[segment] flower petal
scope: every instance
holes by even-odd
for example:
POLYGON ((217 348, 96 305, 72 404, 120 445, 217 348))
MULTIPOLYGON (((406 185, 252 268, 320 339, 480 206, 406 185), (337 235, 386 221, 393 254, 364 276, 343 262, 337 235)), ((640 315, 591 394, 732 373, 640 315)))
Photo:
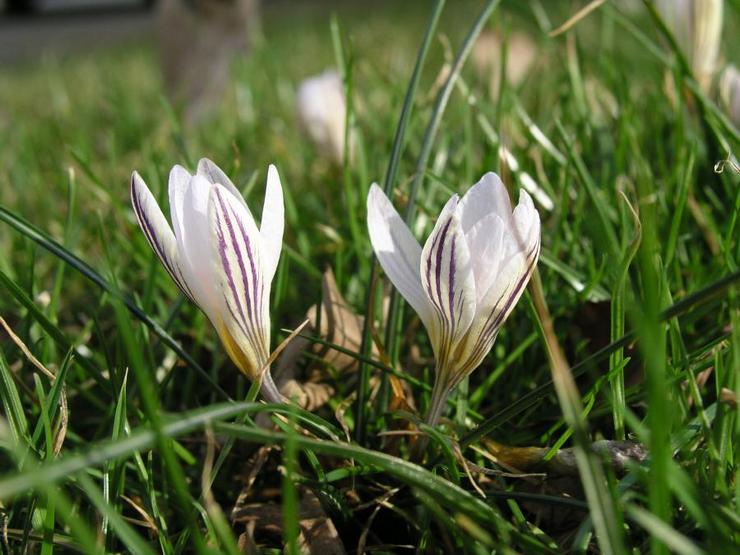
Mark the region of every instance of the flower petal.
POLYGON ((236 187, 228 176, 212 161, 206 158, 203 158, 199 160, 196 171, 196 175, 203 176, 210 184, 219 184, 223 186, 241 203, 246 206, 245 202, 240 192, 236 187))
POLYGON ((171 170, 169 175, 168 188, 171 218, 176 238, 181 243, 185 234, 183 223, 183 210, 185 194, 190 184, 192 176, 186 169, 179 165, 175 165, 171 170))
POLYGON ((281 251, 284 228, 284 208, 283 193, 279 175, 275 166, 271 164, 268 169, 267 182, 264 202, 262 210, 260 232, 264 249, 263 256, 264 279, 268 283, 272 281, 277 268, 281 251))
POLYGON ((404 298, 417 313, 428 329, 432 321, 433 311, 421 286, 420 265, 422 248, 378 184, 372 184, 367 201, 367 219, 369 234, 374 251, 385 273, 404 298))
POLYGON ((213 323, 218 309, 218 304, 211 263, 208 216, 207 212, 209 192, 213 186, 202 176, 196 175, 191 178, 182 198, 182 211, 180 215, 181 232, 178 238, 178 252, 185 279, 194 296, 195 301, 213 323))
POLYGON ((460 202, 461 221, 463 230, 466 233, 479 221, 488 214, 495 213, 507 226, 511 220, 511 205, 508 193, 500 178, 494 172, 488 172, 472 187, 466 193, 460 202))
POLYGON ((472 260, 472 269, 475 280, 476 294, 476 313, 480 314, 482 299, 498 276, 499 270, 505 255, 505 239, 506 231, 504 223, 497 214, 489 214, 481 219, 468 230, 466 237, 472 260))
POLYGON ((256 380, 269 355, 269 295, 270 283, 264 280, 261 257, 261 238, 253 219, 244 206, 220 185, 216 185, 211 190, 209 205, 210 240, 221 306, 219 313, 220 321, 214 322, 233 360, 246 375, 256 380))
POLYGON ((463 232, 457 196, 453 196, 443 210, 435 226, 422 251, 421 260, 421 279, 424 290, 429 302, 432 306, 439 327, 430 331, 430 337, 435 348, 435 355, 442 368, 446 367, 446 360, 457 342, 467 331, 474 317, 476 303, 475 280, 472 269, 471 254, 463 232))
POLYGON ((516 238, 519 251, 530 251, 535 243, 540 241, 540 221, 539 214, 535 207, 532 199, 527 191, 521 189, 519 203, 513 213, 513 217, 516 233, 516 238))
POLYGON ((150 245, 161 261, 166 270, 181 290, 192 299, 192 294, 183 276, 178 257, 176 239, 153 195, 137 172, 133 172, 131 182, 130 192, 133 208, 139 224, 150 245))
POLYGON ((501 327, 521 296, 536 266, 540 249, 540 229, 539 216, 526 192, 522 191, 520 204, 515 211, 514 218, 517 223, 517 229, 506 230, 504 240, 506 253, 499 261, 499 268, 489 288, 479 296, 481 300, 478 307, 475 320, 469 331, 464 345, 455 356, 463 363, 458 367, 455 377, 458 381, 475 369, 490 350, 501 327), (515 235, 526 238, 526 242, 511 237, 515 235), (516 249, 509 253, 512 244, 516 249))

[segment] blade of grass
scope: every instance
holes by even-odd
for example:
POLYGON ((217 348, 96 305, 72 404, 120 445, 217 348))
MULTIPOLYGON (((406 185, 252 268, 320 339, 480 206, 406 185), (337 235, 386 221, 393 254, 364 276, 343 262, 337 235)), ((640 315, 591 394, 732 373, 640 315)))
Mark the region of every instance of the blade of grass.
MULTIPOLYGON (((394 185, 398 177, 399 167, 409 120, 411 116, 418 87, 427 54, 446 0, 436 0, 419 49, 400 113, 393 140, 388 167, 385 176, 383 187, 387 196, 391 198, 394 185)), ((364 358, 370 358, 372 346, 371 327, 375 320, 374 301, 379 272, 379 267, 373 255, 372 271, 369 279, 365 304, 366 308, 360 352, 364 358)), ((359 366, 359 373, 360 377, 355 406, 356 423, 355 428, 355 439, 361 445, 365 443, 368 383, 370 375, 370 368, 362 361, 359 366)))
MULTIPOLYGON (((499 411, 462 437, 460 441, 462 447, 467 446, 487 435, 513 418, 540 402, 545 396, 549 394, 553 385, 553 380, 548 381, 529 392, 507 407, 499 411)), ((694 293, 687 296, 662 312, 659 321, 664 322, 691 311, 695 306, 708 302, 713 298, 740 282, 740 272, 736 272, 726 276, 719 280, 694 293)), ((612 352, 633 342, 637 338, 637 334, 634 330, 627 333, 617 340, 602 348, 586 359, 573 366, 570 370, 574 377, 579 377, 593 368, 595 364, 607 358, 612 352)))
POLYGON ((140 342, 135 336, 133 325, 123 304, 117 297, 112 302, 118 326, 118 330, 129 357, 129 365, 133 372, 139 387, 139 394, 142 401, 143 410, 154 432, 158 451, 163 461, 165 471, 173 491, 173 495, 176 501, 176 511, 191 534, 196 552, 201 553, 207 553, 205 541, 192 509, 193 500, 189 492, 183 471, 174 451, 171 441, 162 431, 161 408, 155 393, 158 389, 152 377, 153 373, 147 370, 140 347, 140 342))
MULTIPOLYGON (((622 193, 623 198, 633 218, 634 234, 632 241, 627 246, 621 260, 617 274, 611 301, 611 317, 610 336, 612 343, 616 341, 625 334, 625 307, 626 283, 630 266, 638 250, 641 240, 641 226, 639 218, 626 196, 622 193)), ((612 409, 616 440, 625 440, 625 434, 624 421, 625 397, 624 372, 623 368, 624 360, 624 349, 620 347, 611 354, 609 360, 609 369, 620 368, 610 380, 612 399, 612 409)))
POLYGON ((298 451, 296 442, 295 419, 290 415, 286 435, 283 451, 283 461, 282 496, 283 526, 284 530, 283 537, 288 555, 295 555, 299 553, 298 547, 299 523, 299 502, 297 489, 293 479, 298 467, 298 451))
MULTIPOLYGON (((149 426, 143 426, 124 437, 118 439, 99 442, 91 446, 83 453, 65 456, 45 466, 33 468, 23 472, 0 478, 0 500, 11 499, 24 492, 49 485, 64 479, 82 470, 101 465, 107 461, 117 459, 152 448, 156 443, 155 433, 149 426)), ((205 427, 218 420, 224 420, 247 413, 252 414, 263 412, 280 412, 287 415, 289 409, 295 412, 298 422, 305 423, 318 417, 295 407, 249 402, 230 402, 211 405, 203 408, 180 413, 164 414, 162 418, 161 435, 168 438, 173 438, 205 427)), ((336 437, 327 434, 328 442, 337 441, 336 437)))
MULTIPOLYGON (((673 425, 671 397, 667 376, 666 327, 661 323, 660 312, 661 293, 659 289, 661 271, 659 257, 657 210, 655 203, 644 203, 641 211, 643 230, 643 240, 638 253, 638 266, 641 277, 642 295, 629 308, 637 325, 640 340, 638 344, 641 352, 646 379, 648 408, 647 421, 649 432, 648 442, 650 453, 649 508, 654 517, 669 525, 672 513, 670 488, 668 482, 668 466, 671 460, 670 435, 673 425)), ((668 546, 660 535, 652 535, 651 540, 651 552, 660 555, 669 553, 668 546)), ((654 193, 651 178, 638 179, 638 189, 641 198, 648 198, 654 193)))
MULTIPOLYGON (((499 533, 519 539, 522 534, 513 529, 509 523, 492 507, 463 489, 417 465, 390 455, 349 444, 311 439, 297 435, 294 439, 298 448, 312 450, 325 455, 351 459, 367 465, 377 466, 410 486, 422 489, 439 502, 446 504, 450 509, 494 525, 499 533)), ((265 430, 232 424, 215 424, 214 429, 219 432, 259 443, 284 445, 288 438, 286 434, 270 432, 265 430)))
POLYGON ((108 503, 105 498, 91 478, 83 473, 76 476, 76 480, 92 503, 101 515, 110 525, 115 532, 118 538, 126 547, 130 553, 146 555, 154 555, 154 551, 149 545, 126 521, 116 508, 108 503))
POLYGON ((213 379, 208 372, 199 365, 161 326, 142 310, 129 298, 122 296, 112 285, 90 266, 78 257, 55 241, 35 226, 16 215, 4 207, 0 205, 0 219, 56 256, 64 261, 102 289, 122 301, 125 306, 137 319, 141 321, 170 348, 207 381, 211 387, 225 399, 232 399, 213 379))
POLYGON ((539 325, 547 349, 551 367, 553 384, 558 398, 564 419, 572 431, 574 442, 573 450, 582 485, 589 505, 589 515, 592 521, 601 553, 616 554, 626 553, 622 528, 622 520, 614 499, 610 494, 604 470, 600 461, 592 449, 586 420, 579 392, 569 366, 559 344, 544 296, 538 272, 535 270, 530 287, 539 325))
POLYGON ((18 444, 26 444, 28 435, 28 424, 18 390, 16 386, 13 374, 6 361, 4 353, 0 349, 0 397, 9 426, 13 441, 18 444))

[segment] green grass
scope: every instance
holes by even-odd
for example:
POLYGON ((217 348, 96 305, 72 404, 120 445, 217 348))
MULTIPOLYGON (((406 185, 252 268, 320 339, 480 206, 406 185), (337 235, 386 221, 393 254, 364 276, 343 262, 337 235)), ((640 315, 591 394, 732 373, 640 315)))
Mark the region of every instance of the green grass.
MULTIPOLYGON (((737 408, 726 399, 740 390, 740 311, 738 301, 740 178, 729 166, 715 174, 714 164, 738 148, 738 132, 722 114, 713 93, 701 94, 661 29, 646 11, 628 16, 607 3, 559 38, 547 34, 570 16, 567 4, 464 1, 338 5, 333 21, 325 9, 309 4, 290 13, 268 8, 254 50, 235 62, 227 98, 198 127, 186 127, 167 102, 153 45, 139 42, 92 53, 53 57, 4 71, 0 95, 0 317, 50 375, 42 371, 4 330, 0 332, 1 550, 10 553, 236 553, 245 525, 229 519, 261 445, 272 446, 245 503, 275 503, 288 552, 296 552, 301 500, 312 490, 346 548, 391 552, 551 553, 576 552, 732 553, 740 541, 737 408), (201 155, 215 160, 245 191, 250 206, 258 206, 268 163, 278 165, 286 195, 286 237, 272 297, 273 347, 279 344, 322 296, 321 275, 328 266, 353 310, 370 317, 356 369, 341 374, 310 355, 301 359, 299 372, 318 367, 334 392, 328 404, 312 412, 254 402, 256 393, 230 362, 204 316, 178 292, 138 230, 128 199, 129 174, 136 168, 164 204, 167 172, 176 162, 192 168, 201 155), (380 295, 392 292, 373 260, 365 229, 365 196, 372 180, 383 184, 422 237, 451 192, 463 192, 487 170, 498 171, 515 192, 523 175, 501 164, 497 152, 503 143, 554 202, 552 211, 542 209, 543 245, 538 281, 520 301, 486 360, 450 403, 441 427, 431 431, 427 458, 413 462, 409 436, 385 433, 407 429, 426 413, 433 376, 430 345, 416 317, 396 296, 382 318, 380 295), (359 149, 353 164, 338 169, 322 159, 297 127, 294 91, 301 78, 338 63, 351 81, 352 113, 359 149), (505 86, 496 102, 466 59, 469 34, 477 22, 492 30, 529 32, 540 50, 537 66, 520 86, 505 86), (648 458, 619 472, 592 454, 591 441, 626 439, 642 444, 648 458), (412 407, 394 404, 391 375, 405 382, 412 407), (438 90, 433 86, 445 60, 461 71, 438 90), (566 476, 558 465, 571 447, 575 456, 566 476), (547 474, 546 480, 513 476, 520 470, 547 474), (525 469, 525 455, 536 452, 540 462, 525 469), (373 337, 383 353, 372 355, 373 337)), ((722 57, 737 64, 738 4, 727 2, 722 57)), ((258 526, 260 549, 281 551, 284 543, 258 526)))

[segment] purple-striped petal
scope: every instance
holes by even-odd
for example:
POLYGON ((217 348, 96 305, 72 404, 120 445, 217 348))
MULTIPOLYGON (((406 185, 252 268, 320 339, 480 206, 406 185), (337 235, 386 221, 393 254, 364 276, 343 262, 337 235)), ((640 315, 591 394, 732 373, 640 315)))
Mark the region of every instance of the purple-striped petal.
POLYGON ((176 238, 154 197, 142 179, 137 172, 133 172, 131 182, 130 192, 133 209, 139 224, 147 240, 168 273, 183 292, 192 300, 193 296, 184 277, 178 256, 176 238))
POLYGON ((456 196, 447 203, 422 251, 420 270, 422 287, 432 307, 437 325, 430 332, 430 338, 434 347, 438 365, 444 367, 456 344, 467 331, 475 314, 475 281, 472 269, 471 255, 463 231, 457 207, 458 200, 456 196))
POLYGON ((475 319, 468 332, 466 339, 454 357, 461 362, 454 373, 455 384, 479 365, 492 347, 498 332, 523 293, 536 265, 540 250, 540 225, 539 216, 528 194, 522 190, 520 197, 520 202, 513 215, 514 226, 505 230, 503 241, 498 260, 491 260, 495 272, 495 276, 489 276, 490 286, 480 293, 475 319))
POLYGON ((251 215, 242 204, 221 185, 214 185, 211 190, 208 212, 213 263, 221 305, 221 322, 214 322, 231 357, 244 373, 254 380, 261 379, 259 374, 269 357, 269 306, 270 283, 263 278, 261 237, 251 215))
POLYGON ((241 203, 245 206, 247 206, 241 194, 228 176, 213 162, 209 159, 203 158, 199 160, 196 171, 196 175, 199 175, 205 178, 210 184, 219 184, 223 186, 241 203))

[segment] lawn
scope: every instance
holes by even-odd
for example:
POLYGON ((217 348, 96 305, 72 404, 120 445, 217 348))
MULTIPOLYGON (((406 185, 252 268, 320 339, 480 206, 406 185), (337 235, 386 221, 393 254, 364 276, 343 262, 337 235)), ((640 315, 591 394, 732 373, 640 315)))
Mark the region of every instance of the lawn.
MULTIPOLYGON (((266 6, 250 52, 234 59, 224 98, 196 122, 186 121, 179 106, 167 99, 154 40, 136 40, 86 52, 60 53, 1 70, 0 89, 0 451, 0 547, 6 553, 441 553, 732 553, 740 543, 737 395, 740 389, 740 278, 738 133, 715 79, 705 88, 660 18, 637 2, 592 2, 593 11, 571 19, 586 2, 415 1, 311 2, 266 6), (535 273, 480 366, 455 387, 436 426, 423 423, 433 401, 436 345, 415 310, 399 295, 378 263, 368 234, 366 200, 372 183, 378 182, 423 245, 451 194, 463 194, 488 171, 499 173, 516 205, 521 188, 532 194, 541 222, 541 248, 535 273), (137 170, 169 217, 167 179, 173 164, 194 171, 203 156, 212 160, 233 180, 255 215, 260 215, 269 163, 278 169, 285 199, 285 233, 269 304, 272 349, 282 349, 271 369, 289 402, 264 404, 257 388, 232 362, 208 319, 169 277, 139 227, 130 199, 131 173, 137 170), (304 78, 337 67, 347 96, 352 153, 332 162, 306 136, 296 114, 297 87, 304 78), (502 56, 523 75, 505 78, 500 56, 482 69, 494 48, 473 47, 476 37, 506 36, 502 56), (529 37, 535 60, 526 68, 513 37, 529 37)), ((720 64, 740 63, 738 2, 724 2, 720 64)))

